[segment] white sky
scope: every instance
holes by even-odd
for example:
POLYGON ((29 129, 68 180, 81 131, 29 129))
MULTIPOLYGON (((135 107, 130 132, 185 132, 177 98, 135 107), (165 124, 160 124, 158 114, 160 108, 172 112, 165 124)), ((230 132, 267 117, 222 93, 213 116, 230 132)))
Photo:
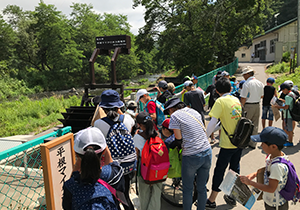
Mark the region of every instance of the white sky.
MULTIPOLYGON (((138 34, 138 29, 145 25, 144 18, 144 11, 145 11, 143 7, 138 7, 134 9, 132 8, 133 2, 132 0, 44 0, 44 3, 49 4, 54 4, 58 11, 62 11, 63 14, 68 15, 72 12, 70 6, 73 2, 77 3, 81 3, 92 4, 96 13, 109 13, 127 15, 128 21, 131 26, 131 32, 136 35, 138 34)), ((1 12, 7 5, 16 5, 20 7, 24 10, 29 10, 33 11, 38 4, 39 4, 40 0, 0 0, 0 8, 1 12)))

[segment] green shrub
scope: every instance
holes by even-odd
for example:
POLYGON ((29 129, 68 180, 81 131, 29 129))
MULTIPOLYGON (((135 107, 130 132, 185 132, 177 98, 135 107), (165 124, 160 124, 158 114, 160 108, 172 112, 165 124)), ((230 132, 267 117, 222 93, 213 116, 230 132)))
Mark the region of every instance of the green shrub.
POLYGON ((283 53, 282 58, 282 62, 289 62, 290 60, 290 53, 291 52, 287 51, 283 53))
POLYGON ((268 69, 266 72, 272 74, 277 74, 282 73, 289 72, 290 66, 289 68, 289 63, 283 62, 272 66, 269 68, 268 69))
POLYGON ((148 82, 148 79, 147 78, 143 78, 138 80, 139 83, 143 83, 148 82))

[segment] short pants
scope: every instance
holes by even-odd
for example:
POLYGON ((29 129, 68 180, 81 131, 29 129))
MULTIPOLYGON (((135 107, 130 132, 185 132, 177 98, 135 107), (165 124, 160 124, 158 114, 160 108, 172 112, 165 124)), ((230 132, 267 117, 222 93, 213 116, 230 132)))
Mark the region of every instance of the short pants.
POLYGON ((271 106, 263 106, 262 109, 262 119, 266 119, 274 121, 273 120, 273 112, 271 106))

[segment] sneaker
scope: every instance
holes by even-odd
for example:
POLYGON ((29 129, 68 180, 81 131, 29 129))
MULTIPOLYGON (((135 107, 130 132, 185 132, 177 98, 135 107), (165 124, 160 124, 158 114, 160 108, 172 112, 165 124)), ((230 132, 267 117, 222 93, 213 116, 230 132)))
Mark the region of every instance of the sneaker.
POLYGON ((206 205, 205 208, 207 210, 215 210, 216 208, 216 203, 215 202, 211 202, 207 199, 206 205))
POLYGON ((228 195, 224 195, 223 197, 226 203, 231 206, 234 207, 236 206, 236 200, 229 196, 228 195))
POLYGON ((292 147, 293 145, 293 143, 291 142, 287 142, 289 143, 285 143, 284 146, 287 147, 292 147))
POLYGON ((215 143, 215 139, 211 139, 210 144, 214 144, 215 143))

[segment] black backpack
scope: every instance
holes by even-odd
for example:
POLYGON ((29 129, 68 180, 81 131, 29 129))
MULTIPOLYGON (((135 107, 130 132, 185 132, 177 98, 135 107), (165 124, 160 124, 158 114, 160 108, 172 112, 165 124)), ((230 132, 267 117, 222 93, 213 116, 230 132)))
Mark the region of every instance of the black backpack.
POLYGON ((288 109, 290 113, 293 120, 296 121, 300 121, 300 95, 298 91, 293 91, 294 94, 289 94, 289 96, 293 98, 293 107, 291 110, 290 108, 288 109))
POLYGON ((248 146, 250 139, 250 135, 251 137, 254 127, 254 125, 251 120, 245 117, 241 117, 236 126, 234 133, 230 135, 228 133, 224 127, 225 126, 222 126, 226 134, 229 138, 232 144, 237 147, 240 148, 244 148, 248 146))

